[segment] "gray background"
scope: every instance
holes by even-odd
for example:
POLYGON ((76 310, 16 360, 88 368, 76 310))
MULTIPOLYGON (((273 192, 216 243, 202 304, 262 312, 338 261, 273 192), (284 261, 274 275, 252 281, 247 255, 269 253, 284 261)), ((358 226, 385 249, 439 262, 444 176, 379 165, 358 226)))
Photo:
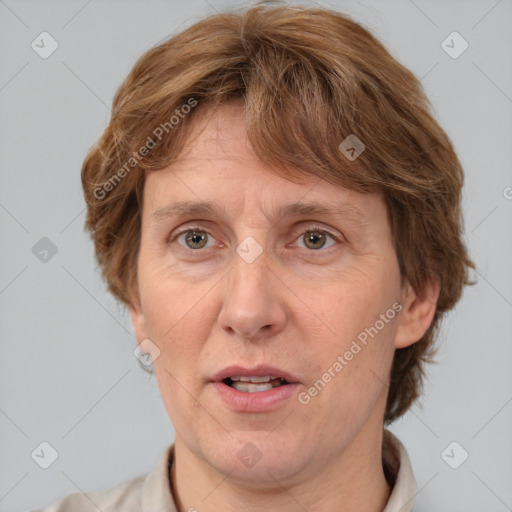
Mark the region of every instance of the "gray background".
MULTIPOLYGON (((113 94, 142 52, 207 14, 244 3, 197 0, 179 1, 42 1, 0 0, 0 40, 3 51, 0 73, 1 151, 0 223, 2 238, 0 274, 1 348, 0 371, 0 511, 20 512, 48 505, 67 493, 105 489, 151 470, 164 448, 173 440, 173 428, 161 401, 155 378, 144 372, 132 352, 136 345, 126 312, 107 294, 94 263, 92 243, 83 231, 84 209, 79 172, 83 158, 108 122, 113 94), (41 31, 48 31, 60 46, 48 59, 42 59, 30 46, 41 31), (58 459, 44 471, 30 455, 45 440, 58 451, 58 459), (31 250, 42 237, 50 238, 58 253, 43 263, 31 250)), ((319 3, 351 15, 380 38, 397 58, 421 78, 438 119, 453 141, 467 173, 464 201, 467 243, 477 266, 478 285, 467 289, 455 312, 446 319, 439 342, 438 365, 431 366, 422 401, 392 427, 409 450, 418 483, 417 511, 501 512, 512 509, 512 372, 512 235, 512 115, 512 0, 451 1, 389 0, 359 2, 335 0, 319 3), (469 43, 469 48, 455 60, 441 48, 441 42, 455 30, 469 43), (458 469, 451 469, 440 454, 454 440, 470 454, 458 469)), ((460 458, 461 450, 457 446, 450 459, 460 458)))

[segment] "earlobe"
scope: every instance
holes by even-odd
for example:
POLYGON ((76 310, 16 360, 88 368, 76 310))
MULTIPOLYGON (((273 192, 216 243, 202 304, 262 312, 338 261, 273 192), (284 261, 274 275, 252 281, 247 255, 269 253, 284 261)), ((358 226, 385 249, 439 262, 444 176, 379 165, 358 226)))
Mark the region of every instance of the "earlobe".
POLYGON ((144 315, 141 307, 139 303, 134 301, 129 305, 131 321, 136 337, 138 345, 145 339, 147 338, 145 323, 144 315))
POLYGON ((403 307, 399 317, 399 323, 395 340, 395 348, 404 348, 413 344, 421 339, 430 326, 435 314, 437 307, 437 303, 440 291, 440 284, 437 276, 432 277, 421 296, 417 294, 413 288, 407 283, 404 294, 403 307))

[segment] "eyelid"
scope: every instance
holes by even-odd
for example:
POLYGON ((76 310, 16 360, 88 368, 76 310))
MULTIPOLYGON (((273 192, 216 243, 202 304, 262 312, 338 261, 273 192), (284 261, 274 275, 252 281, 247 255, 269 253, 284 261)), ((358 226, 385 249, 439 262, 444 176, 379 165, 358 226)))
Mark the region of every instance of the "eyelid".
POLYGON ((316 225, 312 224, 314 225, 309 225, 306 227, 301 227, 299 230, 300 234, 304 234, 306 232, 314 232, 316 231, 330 235, 331 237, 337 241, 341 241, 342 236, 339 234, 337 234, 325 227, 318 225, 316 225))
POLYGON ((187 232, 190 231, 198 231, 205 232, 211 235, 211 233, 206 229, 198 225, 189 225, 187 226, 183 226, 172 232, 168 239, 169 242, 173 241, 182 234, 187 232))

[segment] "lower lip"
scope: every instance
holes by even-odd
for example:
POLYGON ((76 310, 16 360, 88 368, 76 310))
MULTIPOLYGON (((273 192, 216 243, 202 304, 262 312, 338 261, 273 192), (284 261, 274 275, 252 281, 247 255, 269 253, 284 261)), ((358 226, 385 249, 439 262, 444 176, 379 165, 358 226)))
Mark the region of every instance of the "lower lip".
POLYGON ((274 410, 288 400, 297 393, 299 384, 297 383, 283 385, 264 391, 250 393, 248 392, 242 392, 235 389, 222 382, 213 382, 212 384, 228 407, 239 412, 266 412, 274 410))

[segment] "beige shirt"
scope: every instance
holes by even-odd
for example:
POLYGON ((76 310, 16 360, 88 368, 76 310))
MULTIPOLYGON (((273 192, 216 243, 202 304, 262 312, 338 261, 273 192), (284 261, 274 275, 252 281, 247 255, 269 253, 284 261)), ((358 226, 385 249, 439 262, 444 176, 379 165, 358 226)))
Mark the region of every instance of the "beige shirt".
MULTIPOLYGON (((178 512, 171 493, 169 469, 173 459, 174 444, 171 444, 160 457, 154 469, 146 475, 136 477, 106 491, 70 494, 52 505, 34 512, 96 512, 100 511, 105 512, 178 512)), ((405 448, 396 436, 385 430, 383 448, 383 464, 388 482, 392 488, 389 500, 383 512, 411 512, 416 492, 416 483, 409 458, 405 448)))

